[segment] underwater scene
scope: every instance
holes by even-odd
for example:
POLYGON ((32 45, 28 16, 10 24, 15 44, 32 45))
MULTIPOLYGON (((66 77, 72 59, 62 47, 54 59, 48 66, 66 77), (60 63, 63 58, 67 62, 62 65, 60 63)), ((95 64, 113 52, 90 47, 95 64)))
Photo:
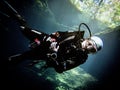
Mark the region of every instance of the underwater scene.
MULTIPOLYGON (((1 60, 4 66, 2 70, 8 73, 4 77, 5 84, 4 88, 14 89, 16 90, 20 89, 29 90, 27 89, 36 90, 106 90, 110 89, 119 90, 115 88, 119 88, 119 79, 120 57, 119 53, 120 47, 120 0, 1 0, 0 3, 0 24, 1 50, 1 60), (91 31, 91 35, 99 36, 103 41, 103 48, 98 52, 94 54, 89 54, 86 62, 76 67, 61 73, 56 72, 54 68, 51 67, 46 69, 41 68, 47 63, 43 60, 41 60, 33 65, 34 66, 29 66, 31 60, 27 59, 20 63, 16 65, 9 65, 8 60, 7 60, 9 56, 22 53, 29 50, 29 40, 21 33, 21 29, 18 22, 14 18, 9 16, 10 10, 9 12, 10 7, 14 12, 18 12, 26 21, 28 25, 32 28, 45 33, 49 34, 53 33, 57 31, 75 31, 79 29, 80 23, 84 23, 88 25, 88 26, 91 31), (4 1, 8 4, 3 6, 4 1), (4 69, 4 67, 8 67, 6 71, 4 69)), ((89 37, 89 32, 84 25, 80 28, 85 31, 84 37, 89 37)))

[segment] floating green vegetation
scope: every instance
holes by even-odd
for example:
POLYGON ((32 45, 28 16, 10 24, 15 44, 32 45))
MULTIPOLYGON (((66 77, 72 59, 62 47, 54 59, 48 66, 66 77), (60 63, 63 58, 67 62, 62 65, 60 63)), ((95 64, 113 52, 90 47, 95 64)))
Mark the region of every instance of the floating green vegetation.
POLYGON ((120 0, 70 0, 71 3, 81 12, 85 14, 94 19, 96 19, 102 22, 107 25, 107 26, 111 28, 115 28, 115 27, 120 25, 120 0))
POLYGON ((44 78, 45 80, 50 82, 53 83, 55 90, 72 90, 80 88, 86 88, 90 85, 96 83, 98 80, 94 77, 88 73, 83 70, 82 68, 78 67, 73 69, 60 74, 54 71, 56 70, 50 68, 46 69, 44 72, 40 71, 35 73, 39 74, 37 75, 44 78))

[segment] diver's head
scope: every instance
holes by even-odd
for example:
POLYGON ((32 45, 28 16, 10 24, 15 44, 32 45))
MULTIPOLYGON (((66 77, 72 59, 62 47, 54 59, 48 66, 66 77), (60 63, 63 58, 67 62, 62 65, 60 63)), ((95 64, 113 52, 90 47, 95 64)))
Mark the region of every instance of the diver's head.
POLYGON ((99 51, 103 48, 103 43, 102 39, 96 36, 93 36, 88 39, 85 39, 82 43, 82 48, 86 50, 87 50, 88 53, 95 53, 99 51))

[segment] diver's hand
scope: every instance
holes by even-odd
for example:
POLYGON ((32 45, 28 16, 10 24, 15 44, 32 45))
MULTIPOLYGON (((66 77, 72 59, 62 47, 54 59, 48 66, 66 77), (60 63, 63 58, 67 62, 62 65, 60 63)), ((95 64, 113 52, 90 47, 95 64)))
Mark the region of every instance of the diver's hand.
POLYGON ((49 48, 53 51, 57 52, 59 48, 59 45, 58 47, 57 42, 52 42, 49 48))

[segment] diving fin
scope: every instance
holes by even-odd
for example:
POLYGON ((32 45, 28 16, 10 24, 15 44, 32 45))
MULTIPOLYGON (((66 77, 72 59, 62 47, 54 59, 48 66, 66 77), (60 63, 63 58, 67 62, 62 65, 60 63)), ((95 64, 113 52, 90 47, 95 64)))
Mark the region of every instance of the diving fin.
POLYGON ((7 1, 3 0, 3 1, 8 7, 12 12, 18 14, 18 13, 7 1))
POLYGON ((2 0, 0 3, 1 8, 0 9, 0 14, 2 14, 2 15, 7 17, 8 18, 12 18, 16 20, 20 23, 20 26, 27 26, 27 24, 23 17, 18 13, 16 9, 12 7, 12 5, 7 2, 8 1, 2 0))
POLYGON ((3 0, 1 0, 0 5, 1 6, 0 11, 3 13, 1 14, 8 15, 9 16, 18 14, 18 13, 7 1, 3 0))
POLYGON ((4 16, 8 18, 11 17, 5 13, 4 13, 0 11, 0 15, 4 16))

